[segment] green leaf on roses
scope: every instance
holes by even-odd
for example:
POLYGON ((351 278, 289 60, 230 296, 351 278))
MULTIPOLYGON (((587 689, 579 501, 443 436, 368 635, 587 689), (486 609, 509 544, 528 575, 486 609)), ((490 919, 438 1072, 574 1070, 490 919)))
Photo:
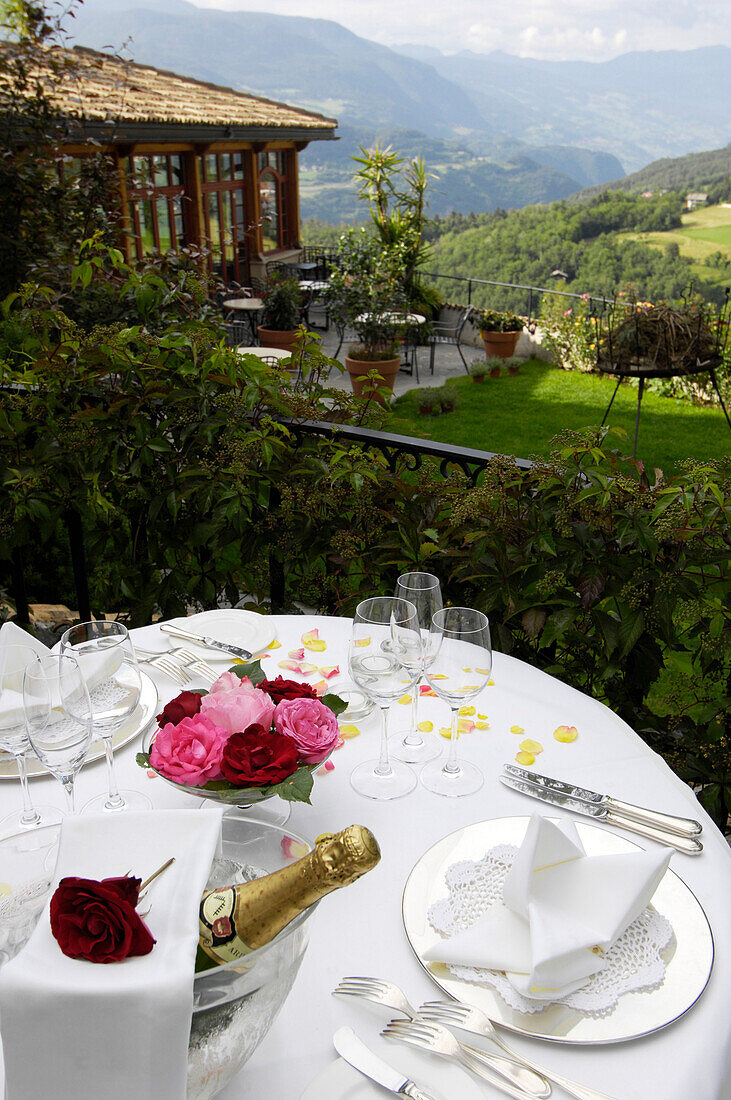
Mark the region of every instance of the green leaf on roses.
POLYGON ((233 665, 228 671, 232 672, 241 679, 245 677, 249 678, 253 685, 257 685, 267 678, 261 668, 260 661, 257 660, 252 662, 233 665))
POLYGON ((146 769, 150 767, 150 763, 149 762, 150 758, 149 753, 140 752, 136 754, 136 761, 137 765, 146 769))
POLYGON ((310 804, 310 795, 314 782, 311 770, 306 767, 301 767, 279 783, 270 787, 269 791, 288 801, 301 801, 310 804))
POLYGON ((337 716, 347 710, 348 704, 349 703, 333 693, 327 693, 319 700, 332 711, 337 716))
POLYGON ((272 786, 258 787, 236 787, 224 779, 205 783, 204 790, 216 793, 222 801, 233 804, 238 804, 244 794, 245 800, 242 805, 251 804, 267 798, 274 789, 272 786))

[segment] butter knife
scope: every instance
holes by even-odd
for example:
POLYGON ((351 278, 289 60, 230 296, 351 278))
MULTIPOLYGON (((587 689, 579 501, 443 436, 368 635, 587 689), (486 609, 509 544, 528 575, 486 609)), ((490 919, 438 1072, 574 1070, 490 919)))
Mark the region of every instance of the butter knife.
POLYGON ((430 1095, 424 1092, 409 1078, 391 1066, 372 1051, 359 1039, 350 1027, 341 1027, 333 1034, 333 1043, 339 1055, 355 1069, 373 1082, 397 1095, 405 1096, 413 1100, 435 1100, 430 1095))
POLYGON ((625 816, 602 805, 561 794, 544 786, 508 775, 500 775, 501 782, 512 789, 543 802, 609 824, 672 848, 684 854, 695 855, 702 854, 703 844, 694 837, 683 836, 644 824, 632 818, 625 816))
POLYGON ((503 769, 511 775, 542 786, 561 794, 595 804, 633 818, 648 825, 686 836, 698 836, 702 831, 702 825, 697 821, 663 813, 621 801, 611 796, 573 785, 513 765, 507 764, 503 769))
POLYGON ((250 660, 252 656, 251 652, 243 648, 227 643, 221 642, 209 636, 203 636, 195 634, 178 626, 167 624, 161 624, 160 629, 164 632, 212 648, 218 649, 224 651, 244 660, 250 660))

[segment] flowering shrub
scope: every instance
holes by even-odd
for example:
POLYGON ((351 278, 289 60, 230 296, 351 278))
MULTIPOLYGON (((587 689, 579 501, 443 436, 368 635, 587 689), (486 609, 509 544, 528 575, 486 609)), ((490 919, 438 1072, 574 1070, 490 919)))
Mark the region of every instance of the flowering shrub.
POLYGON ((564 369, 588 372, 596 369, 596 321, 592 311, 592 304, 589 295, 582 295, 579 300, 557 295, 546 295, 541 303, 540 326, 543 334, 542 343, 550 352, 555 363, 564 369))

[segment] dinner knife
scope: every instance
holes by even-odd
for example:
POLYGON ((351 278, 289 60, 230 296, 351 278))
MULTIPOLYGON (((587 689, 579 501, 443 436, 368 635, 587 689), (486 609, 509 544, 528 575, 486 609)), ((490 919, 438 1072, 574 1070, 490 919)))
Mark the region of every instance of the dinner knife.
POLYGON ((435 1100, 430 1095, 424 1092, 409 1078, 391 1066, 372 1051, 359 1039, 350 1027, 345 1026, 338 1029, 333 1036, 333 1043, 339 1055, 355 1069, 370 1080, 395 1094, 407 1097, 411 1100, 435 1100))
POLYGON ((511 775, 542 786, 561 794, 605 807, 649 825, 685 836, 698 836, 702 831, 702 825, 697 821, 663 813, 621 801, 611 796, 573 785, 507 763, 503 769, 511 775))
POLYGON ((168 624, 161 624, 160 628, 162 631, 181 638, 224 651, 244 660, 250 660, 252 656, 251 652, 243 648, 227 643, 221 642, 209 636, 204 636, 198 635, 177 626, 168 624))
POLYGON ((697 855, 703 852, 703 845, 697 838, 680 835, 644 824, 633 818, 627 817, 602 805, 561 794, 544 786, 508 775, 501 775, 500 779, 503 784, 519 792, 554 806, 571 811, 620 828, 669 847, 688 855, 697 855))

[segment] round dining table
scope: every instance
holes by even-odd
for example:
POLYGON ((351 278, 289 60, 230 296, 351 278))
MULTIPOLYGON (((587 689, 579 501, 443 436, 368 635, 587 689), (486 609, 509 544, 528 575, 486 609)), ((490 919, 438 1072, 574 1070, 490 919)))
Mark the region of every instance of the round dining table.
MULTIPOLYGON (((294 803, 289 823, 291 830, 309 840, 357 822, 373 830, 383 852, 380 864, 356 883, 323 899, 312 921, 310 942, 300 972, 281 1012, 248 1063, 219 1095, 224 1100, 296 1100, 336 1059, 331 1036, 341 1026, 350 1025, 367 1045, 386 1044, 377 1038, 390 1016, 365 1002, 330 995, 344 975, 376 976, 399 984, 413 1005, 443 996, 410 949, 402 921, 402 894, 412 868, 432 845, 462 827, 489 820, 542 813, 545 817, 580 820, 565 810, 545 806, 503 786, 498 779, 504 764, 513 762, 524 737, 543 745, 535 770, 645 806, 702 822, 704 851, 700 856, 673 855, 670 866, 692 891, 707 917, 715 939, 715 961, 707 987, 690 1010, 669 1026, 639 1039, 596 1045, 556 1043, 511 1033, 509 1043, 534 1061, 617 1100, 727 1100, 731 1094, 731 849, 689 789, 625 722, 600 703, 527 664, 495 652, 491 683, 473 703, 489 725, 460 736, 460 756, 478 765, 485 776, 481 790, 453 800, 432 793, 419 784, 404 798, 382 802, 361 797, 348 782, 355 766, 378 755, 379 711, 353 723, 357 729, 332 756, 333 770, 317 772, 310 804, 294 803), (572 743, 560 743, 552 734, 561 725, 575 726, 579 737, 572 743)), ((302 634, 316 627, 327 649, 307 656, 319 666, 339 669, 327 683, 333 692, 348 681, 347 654, 351 623, 347 618, 302 615, 272 617, 276 639, 260 655, 266 677, 303 678, 281 667, 290 651, 302 647, 302 634)), ((157 808, 187 807, 195 813, 201 804, 134 763, 141 737, 115 752, 119 786, 142 789, 157 808)), ((105 768, 102 760, 84 765, 77 782, 78 805, 105 789, 105 768)), ((439 698, 422 696, 419 719, 431 721, 436 735, 449 724, 449 708, 439 698)), ((152 624, 131 632, 136 646, 164 651, 177 643, 152 624)), ((35 799, 63 805, 61 785, 48 775, 30 780, 35 799)), ((153 665, 143 663, 164 703, 183 689, 153 665)), ((411 707, 398 701, 391 708, 392 744, 406 727, 411 707)), ((5 780, 0 784, 3 813, 21 805, 19 783, 5 780)), ((431 1055, 419 1055, 424 1066, 418 1084, 428 1092, 431 1055)), ((600 826, 650 849, 656 845, 610 826, 600 826)), ((396 1066, 405 1048, 394 1042, 387 1047, 396 1066)), ((340 1096, 316 1085, 306 1098, 340 1096)), ((493 1098, 502 1094, 481 1082, 478 1094, 493 1098)), ((386 1095, 374 1086, 356 1097, 386 1095)), ((229 667, 212 652, 216 671, 229 667)))
POLYGON ((259 358, 273 358, 279 360, 291 358, 292 352, 289 350, 278 348, 262 346, 251 346, 241 345, 236 348, 237 354, 249 354, 257 356, 259 358))

